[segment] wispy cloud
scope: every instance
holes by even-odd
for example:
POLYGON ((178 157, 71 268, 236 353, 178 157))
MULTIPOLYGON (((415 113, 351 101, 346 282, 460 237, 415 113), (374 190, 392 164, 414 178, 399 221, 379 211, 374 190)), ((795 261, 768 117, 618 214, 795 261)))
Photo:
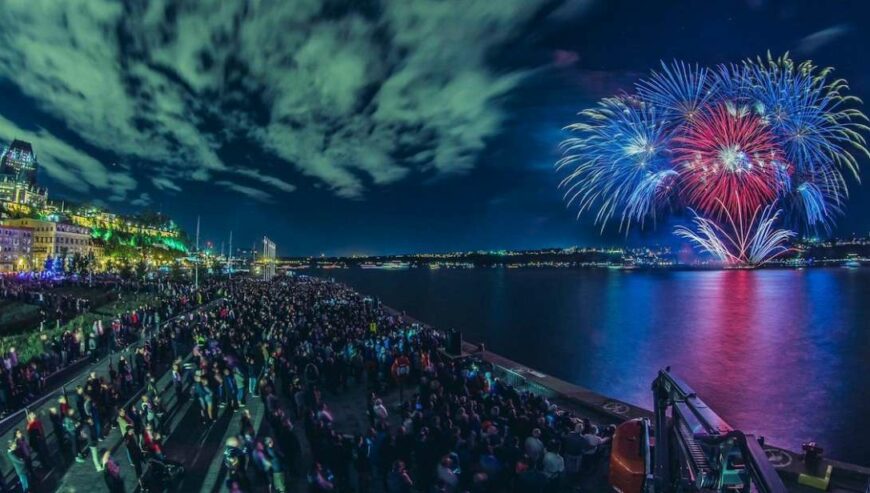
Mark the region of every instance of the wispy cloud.
POLYGON ((271 202, 273 199, 272 195, 259 189, 224 180, 220 180, 214 183, 218 185, 246 196, 252 199, 263 202, 271 202))
POLYGON ((811 55, 824 46, 829 44, 844 36, 850 32, 851 28, 848 24, 838 24, 813 33, 801 39, 796 46, 794 51, 799 54, 806 55, 811 55))
MULTIPOLYGON (((522 32, 527 22, 547 11, 561 17, 584 7, 588 1, 567 0, 564 12, 550 0, 469 0, 462 2, 435 0, 385 0, 375 7, 362 2, 344 2, 342 9, 326 9, 320 0, 285 2, 229 2, 224 0, 125 2, 113 0, 5 0, 0 16, 0 78, 10 81, 90 146, 115 152, 139 172, 147 168, 150 181, 159 191, 180 192, 187 180, 231 183, 230 176, 242 176, 252 183, 232 188, 260 201, 272 195, 259 187, 287 194, 297 188, 288 178, 300 173, 320 182, 340 196, 358 198, 371 188, 393 184, 414 174, 440 175, 462 173, 474 167, 481 152, 504 124, 503 100, 524 80, 528 70, 495 70, 487 57, 522 32), (279 158, 267 168, 256 162, 229 165, 222 156, 229 138, 279 158)), ((69 176, 55 166, 51 175, 77 191, 69 176)))
POLYGON ((295 191, 296 187, 292 184, 273 176, 266 175, 259 171, 254 169, 244 168, 239 168, 234 171, 238 174, 271 186, 281 191, 289 193, 295 191))
POLYGON ((142 192, 137 198, 133 199, 130 203, 135 206, 140 207, 145 207, 149 206, 152 202, 150 195, 146 192, 142 192))
POLYGON ((179 192, 182 190, 180 186, 176 184, 173 180, 165 177, 158 176, 152 178, 152 184, 160 190, 170 191, 175 192, 179 192))

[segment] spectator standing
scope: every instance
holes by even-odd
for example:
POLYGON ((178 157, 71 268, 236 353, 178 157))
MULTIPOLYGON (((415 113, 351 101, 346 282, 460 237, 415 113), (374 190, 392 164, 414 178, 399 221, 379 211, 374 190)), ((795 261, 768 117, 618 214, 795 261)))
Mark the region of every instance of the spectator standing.
POLYGON ((22 491, 26 493, 30 491, 30 485, 27 465, 25 461, 19 454, 15 440, 10 440, 7 451, 7 457, 15 472, 18 478, 22 491))
POLYGON ((44 428, 42 423, 34 412, 29 412, 27 416, 27 423, 26 428, 31 449, 36 451, 37 457, 42 468, 47 469, 51 467, 51 456, 46 442, 44 428))
POLYGON ((542 461, 543 464, 542 471, 548 482, 548 491, 553 492, 558 491, 560 482, 565 468, 565 463, 563 458, 559 453, 559 442, 553 439, 548 445, 542 461))
POLYGON ((126 430, 124 437, 124 443, 129 464, 133 467, 137 478, 142 478, 143 466, 144 455, 138 438, 135 433, 134 429, 131 427, 126 430))
POLYGON ((544 450, 544 445, 541 439, 541 430, 538 428, 534 428, 531 435, 526 440, 524 444, 525 455, 530 459, 532 465, 537 465, 542 457, 544 450))

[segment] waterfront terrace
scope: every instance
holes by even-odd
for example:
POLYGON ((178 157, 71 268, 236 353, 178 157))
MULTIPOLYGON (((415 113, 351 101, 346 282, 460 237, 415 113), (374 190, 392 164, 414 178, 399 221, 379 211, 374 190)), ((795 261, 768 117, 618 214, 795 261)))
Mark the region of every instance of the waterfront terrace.
POLYGON ((29 417, 26 430, 10 443, 7 479, 31 486, 42 482, 60 490, 132 491, 140 482, 158 488, 171 483, 179 491, 391 491, 518 491, 567 490, 578 482, 601 481, 610 431, 554 405, 544 397, 503 384, 484 361, 449 357, 438 349, 445 344, 445 334, 419 324, 338 283, 299 276, 269 283, 238 279, 222 286, 222 301, 203 307, 195 316, 175 318, 147 337, 145 347, 116 355, 104 369, 88 374, 55 403, 29 417))
POLYGON ((486 352, 456 357, 443 351, 448 335, 418 322, 340 284, 319 278, 292 275, 268 282, 240 279, 212 284, 213 304, 193 295, 192 312, 170 319, 152 333, 138 332, 143 342, 115 355, 68 386, 67 393, 28 416, 26 429, 9 441, 7 475, 12 481, 62 491, 133 491, 142 486, 152 491, 221 491, 488 492, 608 491, 607 465, 615 414, 577 404, 574 389, 554 386, 545 375, 517 368, 505 373, 513 363, 486 352))

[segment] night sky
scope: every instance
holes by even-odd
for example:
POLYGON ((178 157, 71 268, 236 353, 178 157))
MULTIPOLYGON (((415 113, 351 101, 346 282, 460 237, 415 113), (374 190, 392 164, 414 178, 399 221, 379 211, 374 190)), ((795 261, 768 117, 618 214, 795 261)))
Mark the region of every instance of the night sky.
MULTIPOLYGON (((95 202, 125 213, 147 208, 168 213, 191 233, 199 213, 204 237, 219 244, 232 228, 238 246, 249 245, 265 233, 277 241, 280 255, 360 254, 612 244, 671 241, 672 222, 627 238, 611 228, 604 233, 563 206, 553 165, 564 126, 598 99, 626 89, 664 60, 678 59, 710 65, 789 51, 797 61, 810 58, 849 81, 853 94, 870 101, 870 6, 865 2, 772 1, 460 0, 329 1, 325 0, 226 1, 4 0, 0 9, 0 141, 31 140, 42 165, 39 178, 52 198, 95 202)), ((843 237, 870 232, 870 189, 851 180, 851 199, 835 233, 843 237)))

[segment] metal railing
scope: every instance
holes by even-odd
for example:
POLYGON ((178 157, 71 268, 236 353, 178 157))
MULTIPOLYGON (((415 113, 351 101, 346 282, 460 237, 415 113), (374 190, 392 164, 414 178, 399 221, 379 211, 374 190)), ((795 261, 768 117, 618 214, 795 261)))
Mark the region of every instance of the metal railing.
POLYGON ((493 364, 493 371, 494 375, 507 384, 517 389, 530 391, 536 394, 549 398, 558 394, 555 391, 534 381, 528 379, 522 374, 514 370, 493 364))

